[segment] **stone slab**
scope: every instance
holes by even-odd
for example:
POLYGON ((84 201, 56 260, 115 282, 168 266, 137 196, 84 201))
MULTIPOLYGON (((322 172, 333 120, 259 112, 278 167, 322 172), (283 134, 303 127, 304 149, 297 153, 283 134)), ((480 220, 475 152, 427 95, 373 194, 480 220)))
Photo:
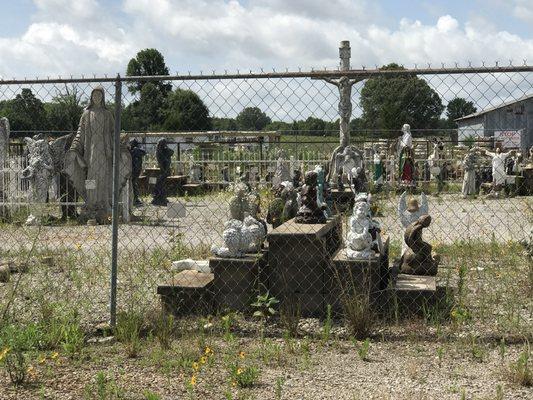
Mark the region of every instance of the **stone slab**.
POLYGON ((331 189, 331 193, 333 204, 333 213, 343 212, 349 209, 353 208, 354 200, 354 195, 353 191, 349 188, 344 188, 343 190, 335 189, 331 189))

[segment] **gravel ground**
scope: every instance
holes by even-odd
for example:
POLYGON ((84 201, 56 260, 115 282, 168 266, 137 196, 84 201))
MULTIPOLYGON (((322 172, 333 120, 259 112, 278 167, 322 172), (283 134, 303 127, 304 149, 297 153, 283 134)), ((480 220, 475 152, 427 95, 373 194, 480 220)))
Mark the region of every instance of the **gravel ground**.
MULTIPOLYGON (((532 226, 533 210, 533 197, 523 197, 489 200, 481 198, 464 200, 458 195, 447 194, 439 197, 429 197, 430 213, 433 218, 432 224, 424 233, 426 239, 434 242, 449 243, 460 240, 474 240, 489 241, 493 238, 497 241, 524 240, 532 226)), ((203 245, 209 247, 214 243, 221 244, 223 225, 227 218, 229 196, 226 192, 208 196, 198 197, 186 203, 187 216, 178 220, 169 220, 166 216, 166 208, 148 205, 135 210, 135 215, 144 221, 121 225, 119 231, 119 250, 125 251, 132 250, 168 249, 172 247, 178 234, 183 244, 194 246, 203 245)), ((0 233, 0 250, 29 249, 35 236, 39 237, 39 246, 45 248, 80 248, 88 252, 110 248, 111 230, 110 226, 90 226, 61 225, 44 227, 6 226, 0 233)), ((392 239, 400 240, 403 233, 396 211, 398 196, 392 196, 378 202, 382 216, 377 217, 383 229, 392 239)))
POLYGON ((265 340, 263 348, 278 349, 277 356, 267 358, 258 339, 237 339, 231 347, 220 338, 206 338, 215 355, 196 375, 197 381, 193 390, 188 393, 185 387, 191 376, 191 367, 176 367, 175 359, 180 357, 186 347, 197 348, 197 343, 190 340, 175 341, 173 350, 161 352, 155 344, 146 345, 136 359, 128 359, 121 344, 91 345, 81 359, 70 360, 64 357, 37 366, 35 375, 27 385, 16 389, 8 383, 6 374, 0 374, 1 399, 81 399, 99 371, 105 371, 122 391, 125 399, 145 399, 146 390, 158 394, 160 399, 221 399, 225 398, 244 399, 389 399, 393 400, 452 399, 533 399, 533 388, 522 386, 512 380, 508 366, 516 360, 523 349, 522 345, 507 345, 503 358, 498 346, 482 344, 475 358, 468 342, 455 342, 431 343, 415 341, 389 342, 372 341, 366 362, 360 358, 357 351, 359 343, 348 341, 332 341, 325 343, 318 340, 265 340), (247 389, 234 388, 228 380, 229 365, 235 359, 244 365, 258 365, 260 369, 259 377, 255 385, 247 389), (243 359, 237 358, 238 351, 244 351, 243 359), (499 390, 504 397, 496 397, 499 390))

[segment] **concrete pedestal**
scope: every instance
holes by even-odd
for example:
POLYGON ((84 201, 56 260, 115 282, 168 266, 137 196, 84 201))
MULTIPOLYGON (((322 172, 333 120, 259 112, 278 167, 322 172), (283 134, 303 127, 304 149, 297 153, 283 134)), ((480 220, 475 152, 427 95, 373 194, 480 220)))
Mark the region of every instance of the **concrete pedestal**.
POLYGON ((161 301, 164 312, 172 314, 177 317, 189 315, 206 315, 212 312, 213 308, 213 284, 214 276, 210 273, 203 273, 193 270, 188 270, 178 273, 170 283, 157 286, 157 292, 161 297, 161 301))
POLYGON ((260 272, 265 266, 266 262, 265 252, 256 254, 250 254, 242 258, 228 258, 212 257, 209 261, 209 266, 214 276, 213 288, 215 304, 218 310, 250 311, 250 304, 255 301, 259 291, 259 278, 260 272))
POLYGON ((328 286, 327 282, 329 275, 330 261, 332 256, 338 249, 342 242, 342 230, 340 216, 335 216, 323 224, 296 224, 293 219, 286 222, 268 234, 267 238, 269 245, 269 283, 270 293, 282 302, 286 301, 297 302, 302 317, 325 315, 328 286))
POLYGON ((354 200, 354 194, 349 187, 346 187, 342 190, 336 189, 332 189, 331 193, 333 204, 333 213, 341 213, 353 208, 354 200))
POLYGON ((346 256, 346 249, 342 248, 332 257, 331 267, 326 276, 327 290, 328 295, 327 302, 332 306, 332 312, 334 316, 339 316, 343 315, 345 305, 347 301, 352 301, 356 298, 364 297, 372 308, 378 308, 379 292, 386 288, 389 277, 388 255, 389 243, 389 239, 383 236, 383 251, 381 254, 377 252, 371 257, 367 259, 351 259, 346 256))

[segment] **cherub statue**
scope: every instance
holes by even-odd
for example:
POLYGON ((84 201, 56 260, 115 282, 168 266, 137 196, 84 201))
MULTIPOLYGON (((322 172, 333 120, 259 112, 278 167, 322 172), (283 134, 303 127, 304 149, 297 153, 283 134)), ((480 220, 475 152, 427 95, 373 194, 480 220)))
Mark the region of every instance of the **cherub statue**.
POLYGON ((402 259, 400 272, 408 274, 421 275, 428 275, 433 276, 437 274, 438 265, 439 261, 439 257, 433 257, 432 252, 432 246, 428 243, 423 241, 422 236, 423 229, 429 226, 432 218, 428 215, 422 215, 415 221, 408 226, 404 235, 404 240, 408 248, 402 256, 402 259))
POLYGON ((359 201, 354 204, 353 214, 349 222, 350 231, 348 233, 346 239, 346 253, 347 257, 352 259, 361 258, 369 258, 373 256, 372 246, 373 240, 370 231, 372 225, 372 221, 370 217, 370 205, 365 201, 359 201))
MULTIPOLYGON (((53 174, 54 166, 47 138, 37 139, 26 137, 24 140, 28 149, 28 166, 22 172, 22 178, 30 180, 30 201, 39 204, 47 202, 48 192, 53 174)), ((39 223, 38 218, 31 213, 26 220, 26 225, 31 225, 39 223)))
MULTIPOLYGON (((400 197, 398 205, 398 212, 402 226, 406 228, 411 224, 419 219, 422 215, 428 215, 429 211, 429 207, 427 197, 422 191, 420 198, 420 206, 417 199, 411 198, 407 203, 407 193, 405 190, 400 197)), ((402 256, 405 251, 408 248, 404 241, 402 244, 402 256)))

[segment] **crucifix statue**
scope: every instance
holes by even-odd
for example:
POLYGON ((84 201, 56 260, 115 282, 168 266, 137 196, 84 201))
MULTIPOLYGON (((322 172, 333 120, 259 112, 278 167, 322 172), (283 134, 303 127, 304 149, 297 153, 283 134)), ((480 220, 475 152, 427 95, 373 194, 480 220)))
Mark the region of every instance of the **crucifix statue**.
MULTIPOLYGON (((352 112, 351 93, 352 89, 352 85, 363 80, 363 77, 358 77, 355 79, 350 79, 346 76, 342 76, 338 79, 322 78, 327 82, 336 86, 339 91, 339 104, 338 108, 340 119, 340 144, 333 151, 330 161, 327 180, 332 180, 342 168, 342 164, 347 157, 340 157, 341 154, 356 153, 355 156, 359 157, 360 153, 355 149, 350 149, 349 143, 350 139, 350 120, 352 112)), ((349 41, 341 41, 339 49, 340 63, 340 71, 350 71, 350 66, 351 49, 349 41)), ((358 164, 362 164, 363 159, 354 161, 358 164)))

